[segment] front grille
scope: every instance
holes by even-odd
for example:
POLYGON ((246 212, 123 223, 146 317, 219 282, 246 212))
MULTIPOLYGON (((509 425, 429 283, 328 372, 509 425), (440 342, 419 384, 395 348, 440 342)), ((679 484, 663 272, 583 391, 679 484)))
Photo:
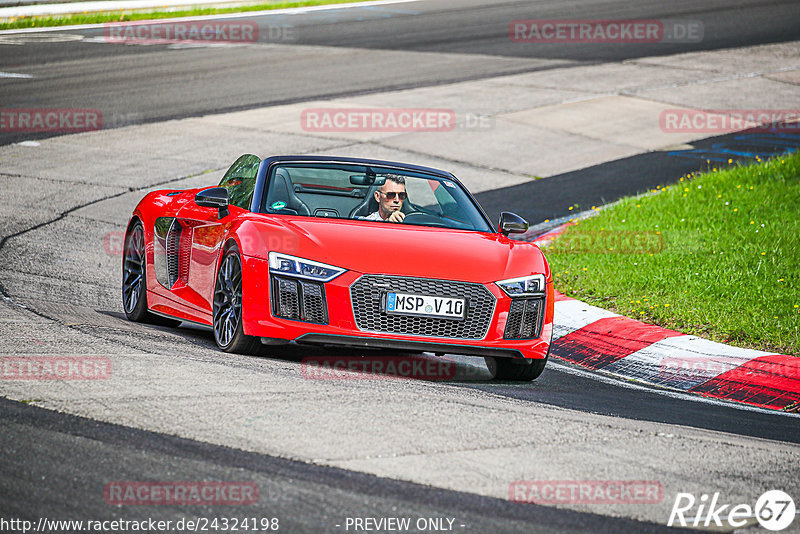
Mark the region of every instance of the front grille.
POLYGON ((533 339, 538 338, 541 334, 542 323, 543 301, 542 297, 532 299, 518 299, 512 300, 504 334, 504 339, 533 339))
POLYGON ((327 324, 328 320, 326 299, 323 284, 321 283, 291 278, 276 276, 272 275, 272 305, 275 316, 288 319, 321 324, 327 324))
POLYGON ((486 335, 493 315, 496 299, 483 285, 473 283, 428 279, 399 277, 379 275, 363 275, 350 288, 352 306, 357 327, 363 331, 435 337, 467 339, 483 339, 486 335), (466 299, 466 317, 462 320, 388 314, 382 306, 382 299, 387 292, 397 292, 444 297, 462 298, 466 299))

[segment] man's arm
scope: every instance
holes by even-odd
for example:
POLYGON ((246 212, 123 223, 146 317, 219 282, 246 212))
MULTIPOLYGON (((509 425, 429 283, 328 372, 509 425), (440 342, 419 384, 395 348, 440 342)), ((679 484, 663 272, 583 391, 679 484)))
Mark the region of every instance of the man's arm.
POLYGON ((404 221, 405 215, 404 213, 398 210, 399 211, 393 211, 390 215, 386 220, 386 221, 396 223, 400 223, 404 221))

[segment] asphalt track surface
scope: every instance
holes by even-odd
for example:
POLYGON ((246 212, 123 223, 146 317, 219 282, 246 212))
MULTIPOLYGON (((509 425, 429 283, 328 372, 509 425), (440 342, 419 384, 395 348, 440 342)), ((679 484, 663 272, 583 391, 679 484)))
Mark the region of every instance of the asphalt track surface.
POLYGON ((6 459, 0 468, 3 485, 10 493, 3 500, 3 514, 37 523, 44 513, 52 520, 84 517, 102 521, 123 518, 127 520, 148 519, 177 521, 181 518, 250 517, 280 519, 280 532, 344 532, 346 517, 377 517, 452 518, 454 532, 651 532, 676 531, 659 525, 483 497, 467 493, 448 491, 334 468, 318 466, 90 420, 43 410, 0 398, 0 425, 4 429, 0 438, 6 459), (120 508, 109 506, 100 498, 104 485, 113 480, 164 480, 165 473, 172 480, 198 480, 231 479, 252 481, 259 485, 259 501, 242 512, 230 506, 207 506, 199 513, 196 506, 130 507, 123 512, 120 508))
MULTIPOLYGON (((390 5, 315 12, 299 16, 277 15, 248 18, 259 25, 259 42, 248 46, 184 50, 179 63, 167 45, 108 45, 102 29, 0 36, 0 71, 34 75, 28 80, 0 78, 3 108, 88 108, 102 111, 104 128, 288 103, 450 83, 508 74, 700 50, 708 50, 794 40, 800 37, 800 6, 794 0, 748 1, 641 1, 485 2, 473 0, 427 0, 390 5), (599 44, 546 44, 514 43, 509 37, 509 22, 520 19, 562 19, 566 18, 605 19, 688 20, 702 23, 703 39, 698 43, 599 44), (271 45, 304 45, 296 48, 271 45)), ((0 133, 0 144, 37 136, 0 133)))
MULTIPOLYGON (((451 491, 330 467, 320 466, 87 419, 0 399, 0 442, 5 453, 0 472, 0 485, 5 488, 3 515, 37 522, 43 516, 49 519, 136 520, 170 520, 229 517, 243 512, 240 508, 209 505, 200 510, 195 506, 109 506, 100 498, 104 485, 114 480, 245 480, 259 485, 260 501, 243 511, 248 517, 279 517, 282 532, 341 532, 347 517, 372 517, 453 518, 456 522, 455 532, 659 532, 676 530, 658 524, 514 502, 462 492, 451 491)), ((576 367, 555 360, 534 384, 458 381, 441 384, 443 388, 461 388, 515 400, 628 419, 678 425, 742 436, 800 444, 797 419, 763 411, 745 410, 726 403, 706 403, 663 395, 663 391, 642 387, 622 387, 617 380, 600 381, 576 367)), ((213 349, 213 338, 208 330, 182 327, 178 332, 187 344, 213 349)), ((306 351, 294 353, 290 350, 279 358, 294 367, 306 351)), ((126 320, 117 314, 116 318, 124 325, 126 320)))
MULTIPOLYGON (((260 50, 252 48, 199 49, 186 64, 174 65, 165 46, 110 46, 85 40, 6 46, 0 56, 0 71, 48 71, 29 85, 0 80, 3 107, 92 107, 144 122, 334 96, 437 84, 586 62, 614 61, 657 53, 675 53, 675 44, 646 49, 622 45, 582 47, 556 45, 534 49, 508 43, 508 20, 530 18, 687 18, 703 20, 706 38, 696 49, 712 49, 797 39, 800 22, 797 2, 658 2, 504 3, 427 1, 373 10, 347 10, 334 16, 320 14, 293 20, 298 44, 342 48, 341 54, 320 56, 260 50), (390 60, 392 51, 408 51, 474 54, 472 61, 446 61, 433 57, 427 65, 415 57, 415 68, 400 68, 390 60)), ((186 516, 226 517, 231 509, 156 507, 116 509, 97 498, 108 480, 203 480, 235 477, 259 482, 263 498, 247 515, 279 517, 288 532, 342 531, 334 526, 349 516, 455 517, 472 532, 574 532, 664 531, 664 526, 559 509, 520 504, 278 458, 48 411, 0 398, 0 440, 5 456, 0 468, 3 516, 101 519, 145 517, 175 519, 186 516)), ((518 400, 635 420, 673 424, 795 444, 800 441, 794 418, 717 403, 706 404, 666 396, 654 389, 629 388, 591 378, 564 364, 550 367, 533 388, 518 384, 491 382, 449 383, 441 387, 471 389, 518 400)), ((552 212, 543 199, 569 191, 572 201, 583 206, 598 204, 675 180, 680 175, 704 167, 705 159, 650 153, 477 196, 492 217, 500 209, 512 209, 534 222, 565 214, 552 212), (617 179, 629 169, 653 169, 638 182, 617 179)), ((214 345, 207 330, 180 329, 189 343, 210 348, 214 345)), ((737 141, 734 135, 693 144, 699 148, 737 141)), ((258 21, 266 30, 276 22, 267 17, 258 21)), ((96 31, 81 30, 88 39, 102 35, 96 31)), ((2 136, 3 144, 19 139, 2 136)))

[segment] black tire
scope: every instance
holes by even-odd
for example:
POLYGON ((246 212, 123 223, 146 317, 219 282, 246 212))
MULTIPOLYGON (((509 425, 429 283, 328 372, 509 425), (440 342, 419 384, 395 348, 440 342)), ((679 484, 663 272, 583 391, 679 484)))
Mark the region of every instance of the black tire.
POLYGON ((509 381, 532 381, 539 377, 543 371, 549 357, 549 353, 544 359, 524 360, 519 360, 511 358, 495 358, 496 366, 495 379, 509 381))
POLYGON ((259 338, 245 335, 243 331, 242 312, 242 272, 241 261, 238 249, 235 245, 231 245, 224 253, 216 279, 213 300, 213 328, 215 341, 218 347, 225 352, 245 354, 256 354, 262 346, 259 338))
POLYGON ((127 318, 132 321, 165 326, 177 326, 181 321, 163 317, 150 312, 147 306, 146 283, 145 239, 143 227, 139 220, 130 227, 125 239, 122 270, 122 300, 123 308, 127 318))

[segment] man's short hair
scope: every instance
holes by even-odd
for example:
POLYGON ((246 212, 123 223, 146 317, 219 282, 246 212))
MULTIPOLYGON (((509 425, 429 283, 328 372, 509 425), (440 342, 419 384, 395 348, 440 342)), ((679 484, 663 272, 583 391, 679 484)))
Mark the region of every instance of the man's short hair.
POLYGON ((388 174, 386 175, 385 176, 385 180, 394 182, 400 185, 405 185, 405 177, 401 175, 393 174, 388 174))

